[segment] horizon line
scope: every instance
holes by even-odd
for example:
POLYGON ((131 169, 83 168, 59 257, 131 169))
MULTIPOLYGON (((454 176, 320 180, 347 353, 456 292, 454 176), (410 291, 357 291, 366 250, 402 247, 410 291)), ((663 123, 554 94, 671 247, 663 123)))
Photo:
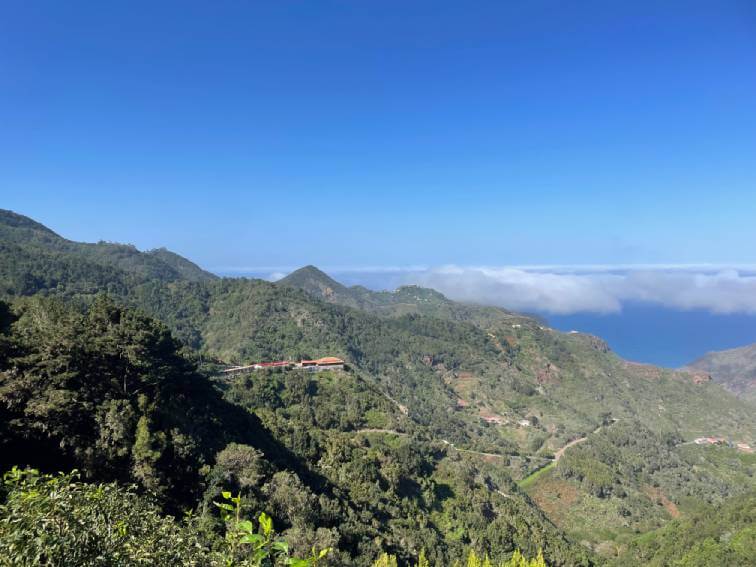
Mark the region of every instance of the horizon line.
POLYGON ((527 271, 582 272, 643 271, 684 271, 707 270, 730 270, 756 272, 756 263, 724 263, 702 262, 700 263, 629 263, 609 264, 605 263, 543 264, 462 264, 449 263, 432 265, 391 265, 319 266, 309 263, 293 266, 224 266, 205 268, 216 274, 229 273, 243 274, 248 273, 290 273, 308 266, 313 266, 326 273, 406 273, 448 269, 487 270, 509 269, 527 271))

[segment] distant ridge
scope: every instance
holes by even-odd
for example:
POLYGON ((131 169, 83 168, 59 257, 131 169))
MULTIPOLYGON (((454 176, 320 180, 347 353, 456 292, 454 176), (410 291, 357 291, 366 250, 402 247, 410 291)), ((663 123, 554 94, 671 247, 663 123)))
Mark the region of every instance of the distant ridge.
POLYGON ((166 322, 184 343, 227 362, 296 357, 340 356, 351 361, 356 369, 383 383, 391 397, 422 411, 449 419, 448 408, 455 408, 452 414, 477 431, 481 418, 508 416, 514 422, 534 412, 567 428, 542 432, 549 438, 580 433, 595 427, 599 415, 608 412, 617 417, 640 417, 652 424, 711 434, 744 429, 749 421, 739 416, 744 404, 718 386, 705 384, 689 373, 629 364, 612 354, 604 342, 588 334, 561 334, 534 318, 498 308, 453 302, 435 290, 408 284, 393 291, 373 291, 360 286, 346 287, 313 265, 303 267, 274 284, 260 279, 218 278, 180 256, 164 249, 142 252, 130 245, 104 243, 91 244, 68 241, 28 218, 9 211, 0 211, 0 295, 10 298, 38 293, 86 302, 103 291, 129 305, 140 308, 166 322), (661 399, 671 412, 660 414, 657 409, 661 399))
POLYGON ((713 380, 740 398, 756 405, 756 344, 727 350, 710 352, 684 367, 687 369, 707 372, 711 375, 713 380))
POLYGON ((494 307, 460 303, 451 300, 436 290, 411 284, 401 286, 393 291, 374 291, 359 285, 346 287, 315 266, 309 265, 295 271, 278 281, 275 285, 297 288, 320 300, 335 304, 356 308, 383 316, 398 316, 410 314, 418 314, 459 321, 468 322, 484 326, 497 322, 516 324, 526 321, 533 323, 536 318, 494 307))
POLYGON ((138 280, 155 279, 163 282, 178 281, 191 281, 196 282, 214 280, 218 277, 204 270, 186 258, 162 248, 142 253, 133 245, 106 242, 82 243, 65 239, 50 229, 26 216, 8 210, 0 209, 0 256, 9 259, 0 266, 0 275, 4 281, 12 282, 4 292, 21 295, 33 293, 38 289, 53 288, 63 292, 70 285, 73 292, 82 291, 101 286, 125 285, 125 280, 129 278, 138 280))

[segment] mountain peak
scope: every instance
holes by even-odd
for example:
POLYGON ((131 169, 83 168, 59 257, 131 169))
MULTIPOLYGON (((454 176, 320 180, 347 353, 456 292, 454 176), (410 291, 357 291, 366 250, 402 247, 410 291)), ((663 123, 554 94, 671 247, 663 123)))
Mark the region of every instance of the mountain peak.
POLYGON ((315 283, 319 283, 333 287, 345 287, 314 265, 307 265, 292 272, 280 280, 279 283, 296 287, 300 287, 304 282, 315 283))
POLYGON ((313 265, 308 265, 294 271, 277 282, 278 285, 298 288, 314 296, 331 301, 335 301, 334 295, 341 295, 348 294, 347 288, 313 265))
POLYGON ((304 275, 321 277, 330 279, 330 276, 320 269, 314 265, 308 264, 290 273, 287 277, 304 274, 304 275))

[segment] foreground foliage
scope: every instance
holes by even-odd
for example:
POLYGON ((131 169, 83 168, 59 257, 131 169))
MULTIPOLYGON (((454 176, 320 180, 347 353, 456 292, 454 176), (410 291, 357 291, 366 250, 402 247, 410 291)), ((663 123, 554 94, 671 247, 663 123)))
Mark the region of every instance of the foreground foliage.
POLYGON ((4 474, 5 503, 0 504, 0 563, 11 565, 85 566, 90 565, 205 565, 209 567, 271 567, 276 566, 315 567, 331 550, 312 550, 311 557, 303 559, 290 557, 287 543, 277 538, 270 518, 262 513, 257 524, 241 516, 241 500, 228 494, 227 499, 235 503, 236 507, 224 502, 218 503, 222 510, 226 528, 225 542, 199 530, 191 517, 183 523, 161 514, 156 506, 130 488, 123 488, 114 483, 87 484, 78 481, 78 474, 40 475, 38 471, 14 469, 4 474))
MULTIPOLYGON (((529 560, 518 551, 515 551, 511 558, 502 562, 493 562, 486 556, 482 558, 474 551, 470 551, 465 561, 455 560, 450 567, 546 567, 546 564, 540 551, 536 558, 529 560)), ((397 561, 395 556, 388 554, 382 554, 373 565, 373 567, 397 567, 397 561)), ((430 564, 425 557, 424 553, 422 553, 413 567, 430 567, 430 564)))
MULTIPOLYGON (((242 499, 227 492, 216 505, 221 511, 225 526, 225 538, 203 532, 191 516, 180 522, 171 517, 161 515, 157 506, 135 492, 133 488, 125 488, 113 483, 88 484, 80 482, 77 474, 40 475, 37 471, 14 468, 3 476, 4 501, 0 505, 0 564, 22 566, 44 565, 55 566, 99 566, 176 565, 218 567, 314 567, 327 561, 330 550, 313 548, 309 557, 301 559, 289 556, 289 543, 277 537, 271 518, 262 512, 257 522, 244 518, 242 499)), ((543 555, 529 561, 517 550, 508 561, 494 563, 470 550, 465 563, 469 567, 546 567, 543 555)), ((383 553, 373 564, 377 567, 397 566, 396 556, 383 553)), ((421 551, 415 567, 430 567, 425 551, 421 551)))
POLYGON ((133 489, 122 488, 112 483, 84 484, 67 475, 42 476, 30 471, 15 469, 5 474, 4 482, 7 495, 0 509, 0 562, 7 565, 31 566, 38 565, 199 565, 207 560, 207 551, 197 533, 183 526, 173 518, 162 516, 158 508, 135 493, 133 489))

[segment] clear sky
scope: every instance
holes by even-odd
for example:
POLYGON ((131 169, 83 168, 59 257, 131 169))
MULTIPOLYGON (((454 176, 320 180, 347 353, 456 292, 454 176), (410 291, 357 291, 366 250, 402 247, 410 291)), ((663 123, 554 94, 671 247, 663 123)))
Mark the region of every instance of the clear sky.
POLYGON ((0 7, 0 205, 34 217, 71 239, 128 241, 143 249, 166 245, 209 268, 294 266, 309 263, 328 266, 669 263, 756 263, 756 3, 752 1, 431 1, 345 0, 341 1, 101 2, 6 0, 0 7))

